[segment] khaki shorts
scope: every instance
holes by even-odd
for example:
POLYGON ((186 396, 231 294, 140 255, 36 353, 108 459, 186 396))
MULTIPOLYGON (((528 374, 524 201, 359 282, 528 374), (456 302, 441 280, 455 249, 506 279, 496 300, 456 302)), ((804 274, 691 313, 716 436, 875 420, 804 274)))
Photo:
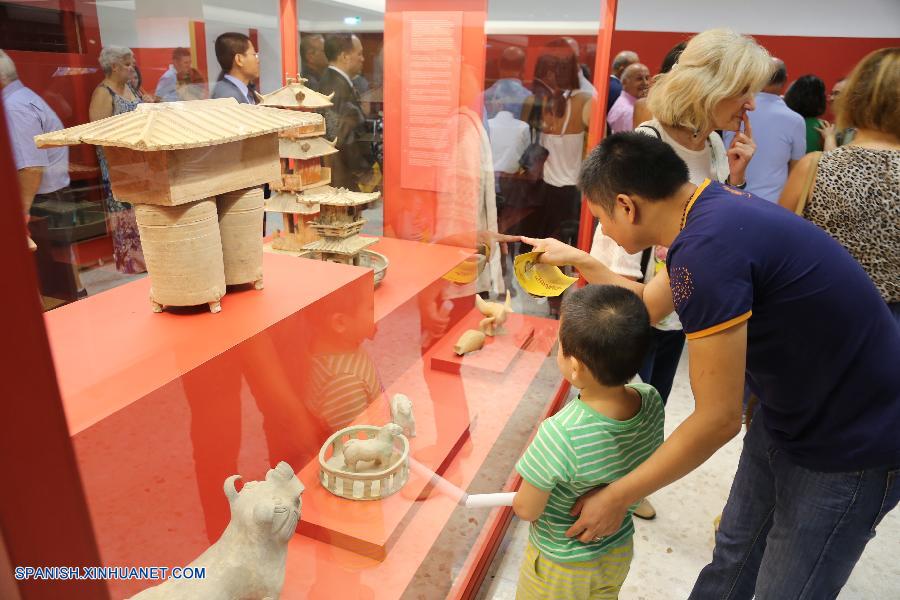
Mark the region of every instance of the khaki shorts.
POLYGON ((633 553, 633 543, 631 539, 626 543, 593 560, 580 562, 557 563, 541 555, 540 551, 529 540, 520 572, 516 595, 517 600, 557 599, 574 600, 586 599, 609 600, 616 600, 628 573, 633 553))

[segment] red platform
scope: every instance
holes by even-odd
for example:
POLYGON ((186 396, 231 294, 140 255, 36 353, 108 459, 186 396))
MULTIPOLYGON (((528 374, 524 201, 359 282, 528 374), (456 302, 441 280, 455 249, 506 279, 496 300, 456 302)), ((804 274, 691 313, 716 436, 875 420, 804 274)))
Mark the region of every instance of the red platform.
MULTIPOLYGON (((471 368, 455 374, 430 369, 432 353, 420 354, 416 295, 471 254, 458 248, 382 239, 376 248, 392 261, 383 284, 375 292, 371 270, 269 254, 265 255, 265 289, 232 291, 222 300, 223 312, 214 315, 201 308, 185 313, 151 313, 148 298, 149 280, 133 282, 49 313, 45 317, 67 417, 104 566, 185 565, 219 536, 230 515, 221 482, 237 472, 247 480, 262 479, 270 466, 285 459, 300 473, 306 487, 300 532, 291 543, 283 597, 394 597, 408 584, 456 506, 452 499, 434 495, 424 502, 414 502, 426 482, 415 474, 403 490, 381 502, 353 502, 334 497, 318 485, 316 454, 329 433, 309 409, 315 356, 349 349, 366 350, 358 343, 375 332, 375 320, 391 320, 370 351, 377 368, 395 355, 414 356, 386 384, 386 395, 405 393, 415 401, 418 436, 412 440, 412 458, 465 490, 548 354, 556 335, 556 322, 525 318, 535 330, 534 340, 499 374, 471 368), (331 329, 337 322, 351 341, 349 348, 331 329), (409 326, 410 335, 390 336, 395 325, 409 326), (349 315, 347 322, 335 320, 338 313, 349 315)), ((114 599, 131 595, 148 585, 146 581, 109 582, 114 599)), ((387 421, 387 403, 375 402, 359 420, 387 421)))
POLYGON ((168 384, 208 361, 292 317, 311 305, 341 290, 346 294, 360 294, 360 301, 373 294, 364 292, 362 280, 372 280, 372 273, 361 269, 310 260, 299 270, 295 258, 264 255, 265 290, 259 292, 249 289, 229 292, 222 300, 223 314, 211 314, 205 306, 181 312, 152 313, 149 300, 150 280, 145 278, 46 313, 45 320, 70 431, 74 435, 104 418, 168 384))
POLYGON ((461 356, 456 353, 454 348, 461 335, 468 330, 479 330, 478 325, 484 317, 477 309, 473 309, 435 345, 431 360, 432 368, 458 374, 463 367, 487 370, 499 374, 505 373, 518 355, 530 343, 535 331, 533 320, 515 313, 509 315, 501 330, 493 336, 487 336, 482 349, 461 356))
MULTIPOLYGON (((396 540, 401 524, 430 480, 414 470, 410 471, 409 480, 400 491, 379 501, 354 501, 335 496, 319 484, 319 463, 315 458, 297 474, 306 487, 303 497, 303 513, 298 529, 299 533, 381 560, 385 558, 390 547, 396 540)), ((431 471, 439 474, 444 471, 468 433, 470 422, 467 418, 436 419, 435 402, 450 405, 460 399, 441 394, 442 387, 437 387, 439 395, 431 396, 423 374, 423 362, 419 361, 385 392, 386 399, 397 393, 406 394, 412 401, 417 424, 417 436, 410 439, 410 458, 431 471)), ((354 424, 382 425, 390 420, 389 408, 384 404, 373 405, 354 420, 354 424)), ((453 390, 455 386, 447 386, 447 391, 453 390)))
POLYGON ((437 244, 426 244, 393 238, 385 237, 369 248, 388 257, 390 262, 385 278, 378 287, 375 299, 375 319, 377 323, 403 304, 416 296, 426 286, 449 272, 455 267, 472 256, 475 250, 437 244))

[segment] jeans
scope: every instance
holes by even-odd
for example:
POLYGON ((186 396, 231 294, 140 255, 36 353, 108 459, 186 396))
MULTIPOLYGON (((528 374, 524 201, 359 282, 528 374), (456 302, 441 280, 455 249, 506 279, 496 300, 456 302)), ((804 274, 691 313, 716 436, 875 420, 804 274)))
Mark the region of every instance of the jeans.
POLYGON ((642 381, 651 385, 659 392, 665 405, 671 391, 674 379, 685 342, 685 335, 683 330, 665 331, 652 328, 652 341, 639 372, 642 381))
POLYGON ((849 472, 826 473, 809 470, 798 465, 772 444, 763 422, 764 413, 759 413, 753 420, 746 436, 738 468, 717 534, 712 562, 702 570, 690 596, 693 600, 750 600, 755 594, 756 600, 822 600, 836 598, 881 520, 900 501, 900 465, 849 472))

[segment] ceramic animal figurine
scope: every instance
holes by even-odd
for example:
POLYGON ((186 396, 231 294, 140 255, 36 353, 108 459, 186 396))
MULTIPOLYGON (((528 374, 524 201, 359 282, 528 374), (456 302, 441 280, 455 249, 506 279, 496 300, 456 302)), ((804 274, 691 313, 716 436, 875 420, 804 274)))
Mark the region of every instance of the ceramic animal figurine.
POLYGON ((231 508, 231 520, 221 538, 187 566, 205 568, 206 577, 202 579, 172 579, 134 595, 131 600, 193 600, 199 598, 274 600, 278 598, 283 587, 288 540, 294 535, 301 513, 303 486, 288 463, 282 461, 273 469, 269 470, 264 481, 247 482, 239 493, 234 486, 239 475, 230 476, 225 480, 224 491, 231 508))
POLYGON ((505 303, 494 302, 483 300, 479 294, 475 295, 476 306, 481 313, 486 317, 479 322, 479 329, 485 334, 489 336, 495 335, 507 319, 508 315, 513 312, 510 294, 507 289, 505 303))
POLYGON ((479 350, 482 348, 485 342, 486 336, 484 332, 477 330, 467 330, 462 335, 454 346, 454 351, 456 354, 461 356, 465 354, 479 350))
POLYGON ((415 428, 416 426, 412 403, 410 399, 404 394, 395 394, 391 399, 390 404, 392 421, 401 426, 404 430, 404 434, 408 434, 411 438, 416 436, 415 428))
POLYGON ((343 454, 346 465, 350 471, 357 472, 359 462, 374 462, 381 467, 387 467, 394 450, 393 437, 403 434, 403 427, 394 423, 389 423, 380 428, 375 438, 371 439, 350 439, 343 445, 343 454))

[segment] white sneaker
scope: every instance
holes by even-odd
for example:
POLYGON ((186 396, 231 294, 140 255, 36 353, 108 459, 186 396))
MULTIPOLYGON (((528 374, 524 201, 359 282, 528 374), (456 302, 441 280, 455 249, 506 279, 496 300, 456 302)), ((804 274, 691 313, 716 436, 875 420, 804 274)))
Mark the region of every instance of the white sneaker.
POLYGON ((635 510, 634 515, 642 519, 649 520, 653 520, 656 516, 656 512, 654 508, 647 498, 643 498, 635 510))

